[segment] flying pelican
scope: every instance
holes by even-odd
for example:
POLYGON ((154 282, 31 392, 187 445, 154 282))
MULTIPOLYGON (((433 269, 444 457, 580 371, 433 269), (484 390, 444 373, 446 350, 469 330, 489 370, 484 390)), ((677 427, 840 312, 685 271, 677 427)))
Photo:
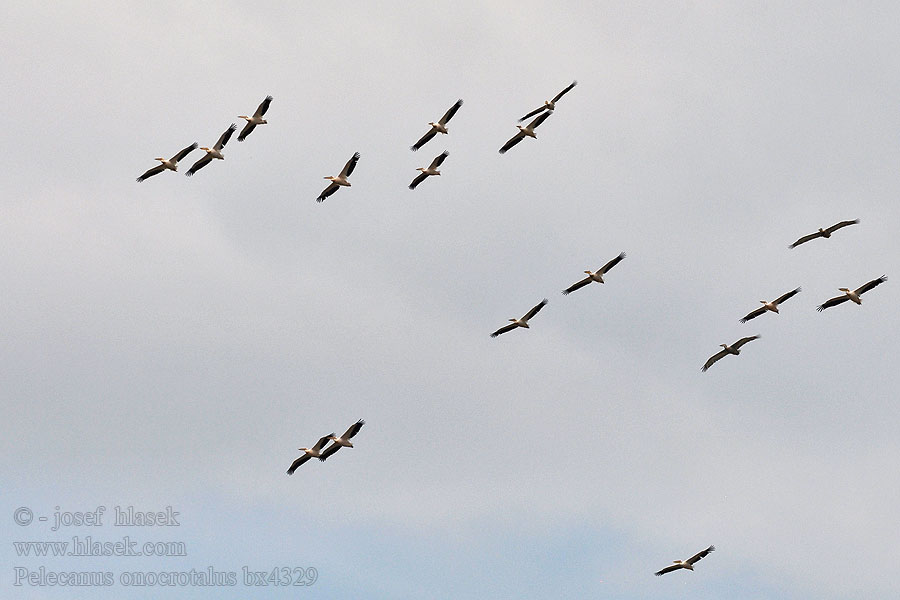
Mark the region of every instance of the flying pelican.
POLYGON ((738 355, 740 354, 740 347, 749 342, 759 338, 760 338, 759 334, 752 336, 742 338, 730 346, 726 344, 720 344, 723 348, 723 349, 709 358, 701 369, 704 373, 713 364, 720 359, 729 354, 738 355))
POLYGON ((566 295, 587 285, 594 282, 604 283, 602 276, 608 271, 626 257, 624 251, 595 272, 588 270, 584 271, 588 276, 561 292, 566 295))
POLYGON ((324 461, 329 457, 335 453, 342 447, 348 447, 352 449, 353 445, 350 439, 356 435, 364 424, 365 422, 361 419, 354 424, 340 437, 335 437, 333 433, 327 438, 335 442, 318 457, 320 461, 324 461))
POLYGON ((518 120, 521 122, 543 111, 547 110, 551 111, 555 109, 555 103, 558 101, 578 83, 574 80, 571 84, 559 93, 550 101, 545 101, 545 105, 530 112, 518 120))
POLYGON ((288 475, 292 475, 297 468, 312 458, 316 458, 320 457, 324 446, 330 441, 334 433, 332 433, 319 439, 315 445, 311 448, 300 447, 299 450, 304 452, 304 454, 293 461, 287 472, 288 475))
POLYGON ((357 151, 346 164, 341 172, 338 176, 327 176, 323 178, 333 181, 330 185, 323 190, 321 194, 316 198, 317 202, 322 202, 328 197, 337 191, 340 186, 345 186, 350 187, 351 185, 347 179, 352 173, 361 155, 357 151))
POLYGON ((204 156, 193 164, 186 174, 189 177, 212 161, 213 158, 224 160, 222 150, 229 140, 231 136, 236 129, 236 124, 232 123, 228 129, 222 134, 212 149, 205 147, 199 147, 207 153, 204 156))
POLYGON ((819 228, 817 232, 812 234, 807 235, 800 238, 789 246, 790 249, 809 241, 819 237, 830 238, 832 233, 841 228, 860 223, 859 218, 851 221, 843 221, 825 229, 819 228))
POLYGON ((428 168, 418 168, 416 169, 422 172, 409 184, 409 189, 413 190, 428 177, 435 175, 440 176, 441 174, 438 168, 450 153, 445 151, 437 157, 436 156, 428 168))
POLYGON ((177 163, 182 160, 192 151, 199 146, 196 142, 191 145, 183 149, 170 159, 158 157, 154 159, 162 162, 158 165, 148 170, 136 179, 137 182, 141 182, 146 179, 167 170, 177 171, 177 163))
POLYGON ((739 320, 744 323, 763 314, 768 310, 779 314, 778 305, 800 292, 801 288, 799 287, 791 291, 770 302, 764 300, 760 300, 763 306, 751 312, 739 320))
POLYGON ((463 103, 462 99, 459 99, 454 105, 450 107, 437 123, 433 122, 429 122, 431 129, 411 147, 411 150, 416 151, 433 138, 438 133, 447 134, 448 132, 446 125, 449 121, 456 113, 463 103))
POLYGON ((708 548, 698 553, 686 560, 675 560, 673 564, 662 569, 654 574, 659 576, 679 569, 687 569, 693 571, 693 565, 700 560, 715 550, 715 546, 709 546, 708 548))
POLYGON ((850 300, 857 304, 861 304, 861 300, 860 296, 864 293, 879 285, 887 280, 887 276, 882 276, 863 285, 852 291, 846 288, 837 288, 845 293, 843 295, 829 299, 821 305, 816 308, 820 312, 826 309, 844 302, 850 300))
POLYGON ((245 140, 248 135, 252 132, 257 125, 267 124, 267 121, 263 117, 268 109, 273 97, 268 95, 259 106, 254 114, 250 117, 243 115, 239 115, 239 117, 248 121, 238 136, 238 141, 241 142, 245 140))
POLYGON ((527 136, 537 139, 534 130, 554 112, 549 110, 538 116, 526 126, 517 125, 520 131, 504 144, 504 146, 498 151, 503 154, 518 143, 527 136))
POLYGON ((493 338, 519 327, 529 328, 528 321, 533 317, 548 303, 548 299, 543 299, 539 304, 535 306, 525 315, 519 319, 513 318, 508 320, 512 323, 502 327, 490 335, 493 338))

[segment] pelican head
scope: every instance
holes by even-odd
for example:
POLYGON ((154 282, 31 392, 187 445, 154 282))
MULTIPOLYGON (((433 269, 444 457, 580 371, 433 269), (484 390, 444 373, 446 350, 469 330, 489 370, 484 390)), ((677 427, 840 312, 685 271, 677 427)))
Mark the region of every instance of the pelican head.
POLYGON ((837 288, 841 291, 845 292, 846 293, 851 291, 847 288, 837 288))

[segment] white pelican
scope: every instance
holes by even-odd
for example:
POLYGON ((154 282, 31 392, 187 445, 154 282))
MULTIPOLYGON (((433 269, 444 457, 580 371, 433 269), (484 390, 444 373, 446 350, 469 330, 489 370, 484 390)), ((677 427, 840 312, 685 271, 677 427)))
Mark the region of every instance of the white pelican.
POLYGON ((195 162, 187 172, 186 175, 190 177, 199 170, 211 162, 213 158, 224 160, 222 150, 229 140, 231 136, 236 129, 236 124, 232 123, 228 129, 222 134, 216 143, 212 148, 201 147, 206 153, 202 158, 195 162))
POLYGON ((800 238, 789 246, 790 250, 799 245, 819 237, 830 238, 832 233, 841 228, 860 223, 859 219, 849 221, 843 221, 825 229, 819 228, 817 232, 812 234, 807 235, 800 238))
POLYGON ((352 173, 361 155, 357 151, 346 164, 338 176, 327 176, 323 178, 333 181, 330 185, 324 189, 320 195, 316 198, 317 202, 322 202, 329 196, 336 192, 340 186, 345 186, 350 187, 351 185, 347 179, 352 173))
POLYGON ((428 168, 418 168, 416 169, 422 172, 409 184, 409 189, 413 190, 429 176, 440 176, 441 174, 438 168, 450 153, 445 151, 437 157, 436 156, 428 168))
POLYGON ((770 311, 779 314, 778 305, 800 292, 801 288, 799 287, 791 291, 770 302, 764 300, 760 300, 763 306, 747 314, 747 315, 740 319, 740 322, 744 323, 763 314, 767 311, 770 311))
POLYGON ((826 309, 844 302, 850 300, 859 305, 861 304, 861 300, 860 296, 864 293, 879 285, 887 280, 886 275, 866 283, 855 290, 850 290, 846 288, 837 288, 845 293, 843 295, 829 299, 821 305, 816 308, 820 312, 826 309))
POLYGON ((438 133, 447 134, 448 132, 446 125, 449 121, 456 113, 463 103, 460 98, 455 104, 448 109, 438 122, 430 122, 431 128, 428 132, 411 147, 411 150, 416 151, 433 138, 438 133))
POLYGON ((297 468, 312 458, 316 458, 320 457, 324 446, 328 443, 334 434, 334 433, 321 437, 312 448, 308 448, 302 447, 298 449, 305 453, 293 461, 287 472, 288 475, 292 475, 297 468))
POLYGON ((693 565, 700 560, 715 550, 715 547, 711 545, 706 549, 698 553, 686 560, 675 560, 673 564, 658 571, 654 575, 659 576, 680 569, 687 569, 693 571, 693 565))
POLYGON ((730 346, 726 344, 720 344, 723 348, 723 349, 709 358, 701 369, 704 373, 713 364, 720 359, 729 354, 738 355, 740 354, 740 347, 749 342, 759 338, 759 335, 750 336, 742 338, 730 346))
POLYGON ((267 124, 267 121, 263 118, 273 98, 269 94, 259 106, 254 114, 250 117, 240 114, 238 118, 246 119, 247 123, 238 136, 238 141, 241 142, 245 140, 248 135, 252 132, 257 125, 267 124))
POLYGON ((549 302, 545 299, 535 306, 525 315, 519 319, 513 318, 508 320, 512 323, 502 327, 491 334, 492 338, 517 328, 518 327, 529 328, 528 321, 533 317, 549 302))
POLYGON ((558 101, 578 83, 574 80, 571 84, 559 93, 550 101, 545 101, 545 105, 530 112, 518 120, 521 122, 543 111, 547 110, 551 111, 555 109, 555 103, 558 101))
POLYGON ((536 128, 554 112, 549 110, 548 110, 537 117, 526 126, 517 125, 520 131, 514 136, 506 142, 499 152, 503 154, 518 143, 527 136, 536 139, 536 135, 533 130, 536 128))
POLYGON ((318 457, 320 461, 324 461, 329 457, 335 453, 342 447, 346 447, 353 448, 353 444, 349 440, 356 435, 364 424, 365 422, 361 419, 354 424, 340 437, 335 437, 333 434, 327 437, 334 442, 331 446, 327 449, 318 457))
POLYGON ((593 282, 604 283, 602 276, 608 271, 626 257, 624 251, 595 272, 588 270, 584 271, 588 276, 561 292, 566 295, 587 285, 593 282))
POLYGON ((158 157, 154 159, 162 162, 158 165, 148 170, 136 179, 137 182, 141 182, 146 179, 167 170, 177 171, 177 163, 182 160, 192 151, 199 146, 196 142, 191 145, 183 149, 170 159, 158 157))

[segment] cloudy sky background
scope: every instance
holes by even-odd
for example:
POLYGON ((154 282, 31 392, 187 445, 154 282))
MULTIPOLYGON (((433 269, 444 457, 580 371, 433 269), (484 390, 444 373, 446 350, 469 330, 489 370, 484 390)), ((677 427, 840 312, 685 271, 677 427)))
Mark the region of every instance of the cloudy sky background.
POLYGON ((19 598, 139 598, 148 590, 12 587, 13 567, 114 571, 316 567, 320 578, 311 589, 152 589, 156 598, 409 598, 824 599, 897 597, 896 557, 900 555, 900 430, 897 303, 900 141, 900 9, 893 3, 778 4, 457 2, 453 7, 416 2, 244 3, 75 3, 42 6, 13 1, 0 40, 4 125, 0 275, 0 368, 5 396, 0 407, 3 589, 19 598), (17 558, 10 542, 68 540, 73 534, 115 541, 127 534, 136 540, 184 540, 187 558, 17 558), (136 529, 18 527, 10 517, 17 506, 30 506, 38 516, 99 506, 181 511, 181 527, 136 529), (183 174, 200 153, 191 154, 179 169, 136 184, 135 177, 194 141, 207 146, 269 94, 274 96, 266 124, 189 180, 183 174), (365 418, 353 449, 284 475, 297 449, 365 418), (537 132, 501 157, 496 150, 516 132, 515 120, 575 80, 579 82, 537 132), (863 298, 817 314, 816 304, 886 273, 892 279, 863 298), (465 102, 448 129, 416 154, 408 149, 458 97, 465 102), (356 150, 363 155, 348 187, 318 205, 314 199, 356 150), (624 250, 628 256, 605 279, 564 298, 560 291, 624 250), (718 549, 692 572, 653 577, 652 572, 713 543, 718 549), (546 297, 551 301, 531 326, 491 340, 488 334, 546 297), (754 333, 763 337, 701 374, 700 366, 722 344, 754 333), (772 314, 741 325, 741 315, 799 285, 804 290, 772 314), (858 217, 861 224, 789 251, 786 245, 817 228, 858 217), (442 174, 409 191, 415 170, 446 149, 442 174))

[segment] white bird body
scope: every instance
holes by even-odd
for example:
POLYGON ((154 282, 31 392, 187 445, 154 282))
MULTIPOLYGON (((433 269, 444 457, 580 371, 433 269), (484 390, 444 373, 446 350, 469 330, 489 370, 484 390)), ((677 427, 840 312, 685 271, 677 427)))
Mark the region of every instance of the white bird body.
POLYGON ((845 294, 828 300, 816 308, 820 312, 826 309, 849 300, 861 306, 861 295, 866 292, 879 285, 887 280, 886 275, 864 284, 853 291, 847 288, 837 288, 845 294))
POLYGON ((315 445, 311 448, 302 447, 297 449, 305 453, 294 461, 287 471, 287 475, 292 475, 296 470, 300 466, 312 458, 319 458, 322 454, 322 449, 334 435, 334 433, 332 433, 319 439, 315 445))
POLYGON ((346 164, 338 176, 327 176, 323 178, 333 182, 316 198, 317 202, 323 202, 329 196, 338 190, 340 186, 350 187, 351 185, 348 178, 352 173, 360 157, 359 152, 356 152, 346 164))
POLYGON ((742 323, 757 317, 768 311, 776 313, 779 313, 778 305, 800 292, 802 288, 797 288, 787 293, 786 293, 772 301, 760 300, 763 306, 749 313, 744 317, 740 319, 742 323))
POLYGON ((725 344, 719 344, 723 349, 709 358, 700 370, 704 372, 713 364, 725 356, 730 354, 736 356, 740 354, 740 349, 743 345, 760 337, 759 335, 750 336, 742 338, 731 345, 725 344))
POLYGON ((593 282, 604 283, 603 276, 613 267, 625 258, 626 254, 622 251, 618 256, 611 260, 602 267, 595 271, 585 270, 587 277, 577 282, 562 292, 564 296, 593 282))
POLYGON ((653 574, 659 576, 680 569, 694 570, 693 565, 700 560, 715 550, 715 546, 709 546, 708 548, 696 554, 690 558, 685 560, 675 560, 672 565, 668 566, 653 574))
POLYGON ((192 151, 199 146, 196 142, 191 145, 183 149, 170 159, 162 157, 156 157, 154 160, 160 161, 161 164, 150 169, 136 179, 138 183, 150 177, 158 174, 166 170, 171 170, 177 173, 177 164, 182 160, 192 151))
POLYGON ((556 108, 556 103, 569 91, 578 83, 574 81, 559 93, 551 100, 546 100, 543 106, 530 112, 518 120, 521 122, 544 111, 552 111, 556 108))
POLYGON ((519 132, 507 141, 501 148, 499 152, 503 154, 526 137, 530 137, 536 139, 535 129, 554 112, 546 110, 525 126, 517 125, 516 126, 519 130, 519 132))
POLYGON ((433 138, 437 133, 448 134, 448 130, 446 125, 459 109, 464 102, 460 99, 454 105, 449 108, 439 121, 435 122, 429 122, 431 129, 411 147, 411 150, 416 151, 433 138))
POLYGON ((222 134, 212 148, 203 147, 199 148, 207 153, 204 156, 193 164, 186 174, 189 177, 208 164, 214 159, 224 160, 223 149, 236 129, 236 124, 232 123, 228 129, 222 134))
POLYGON ((438 169, 444 160, 449 156, 449 152, 445 151, 443 153, 434 158, 430 165, 427 167, 420 167, 415 169, 422 172, 410 183, 409 187, 412 191, 429 176, 440 176, 441 172, 438 169))
POLYGON ((528 321, 532 318, 548 303, 548 299, 543 299, 543 300, 522 317, 508 319, 511 324, 502 327, 491 334, 491 337, 495 337, 519 327, 524 328, 530 328, 528 321))
POLYGON ((259 106, 252 116, 240 115, 238 118, 246 119, 247 123, 239 134, 238 139, 239 142, 244 141, 249 134, 253 131, 256 126, 267 124, 267 120, 263 118, 272 100, 272 96, 267 96, 259 106))

